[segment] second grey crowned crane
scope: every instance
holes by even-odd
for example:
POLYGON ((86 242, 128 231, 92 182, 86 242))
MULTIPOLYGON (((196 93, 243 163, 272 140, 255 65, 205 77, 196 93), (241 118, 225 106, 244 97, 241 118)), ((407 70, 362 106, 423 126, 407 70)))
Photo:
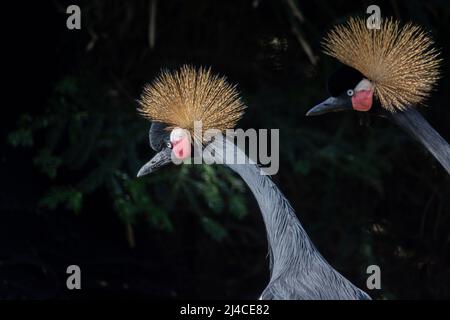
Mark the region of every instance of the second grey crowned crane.
MULTIPOLYGON (((234 86, 229 85, 225 79, 214 75, 208 70, 185 66, 173 73, 164 72, 150 85, 146 86, 141 97, 139 112, 146 118, 152 121, 149 136, 151 147, 158 153, 138 171, 138 177, 151 173, 174 160, 182 160, 192 156, 192 143, 199 142, 203 150, 209 148, 215 152, 204 152, 204 157, 211 157, 207 160, 230 159, 229 155, 246 157, 245 153, 222 135, 223 130, 233 128, 242 115, 244 107, 234 86), (197 140, 204 137, 195 136, 193 121, 202 121, 204 131, 214 128, 220 131, 212 141, 197 140)), ((261 174, 260 168, 249 160, 246 164, 225 164, 242 178, 251 190, 259 205, 266 227, 270 258, 270 268, 271 274, 269 283, 262 293, 259 299, 371 299, 367 294, 355 286, 331 266, 318 251, 302 226, 289 202, 269 177, 261 174)))
POLYGON ((361 18, 350 18, 345 24, 336 26, 328 33, 323 42, 325 53, 339 60, 342 65, 329 77, 328 88, 331 97, 309 110, 306 115, 311 116, 321 115, 329 112, 344 111, 356 111, 389 119, 404 130, 426 148, 441 164, 450 175, 450 146, 445 140, 426 120, 415 107, 422 105, 435 87, 440 74, 440 68, 441 60, 432 40, 422 27, 409 23, 401 27, 399 21, 391 19, 383 19, 380 30, 372 30, 367 28, 365 20, 361 18))

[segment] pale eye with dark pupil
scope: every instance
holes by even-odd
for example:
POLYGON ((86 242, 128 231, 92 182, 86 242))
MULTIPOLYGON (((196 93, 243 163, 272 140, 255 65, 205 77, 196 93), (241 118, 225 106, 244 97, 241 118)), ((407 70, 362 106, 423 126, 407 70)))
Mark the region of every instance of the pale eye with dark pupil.
POLYGON ((172 143, 171 142, 167 142, 166 146, 168 146, 166 147, 172 149, 172 143))
POLYGON ((349 96, 353 96, 354 95, 354 91, 350 89, 347 91, 347 95, 349 96))

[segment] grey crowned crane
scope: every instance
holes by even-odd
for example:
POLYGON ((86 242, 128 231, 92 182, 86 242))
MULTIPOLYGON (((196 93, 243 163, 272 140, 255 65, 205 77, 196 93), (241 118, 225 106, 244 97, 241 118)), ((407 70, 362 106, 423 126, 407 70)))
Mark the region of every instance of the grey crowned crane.
POLYGON ((401 27, 399 21, 388 19, 381 20, 381 29, 368 29, 365 20, 360 18, 350 18, 345 24, 336 26, 326 35, 323 44, 325 53, 339 60, 341 64, 328 80, 328 90, 331 97, 309 110, 306 115, 311 116, 319 115, 330 112, 351 110, 388 118, 402 128, 420 142, 439 162, 450 175, 450 146, 432 127, 414 107, 422 105, 430 93, 434 89, 440 73, 439 68, 441 61, 438 51, 434 48, 432 40, 420 26, 409 23, 401 27))
POLYGON ((242 178, 251 190, 259 205, 266 228, 270 259, 270 280, 259 299, 371 299, 367 294, 355 286, 332 267, 317 250, 303 228, 289 202, 269 177, 261 174, 260 168, 246 158, 245 152, 240 149, 230 140, 223 135, 224 130, 233 128, 243 114, 244 106, 234 86, 229 85, 224 78, 214 75, 208 70, 185 66, 173 73, 164 72, 151 84, 146 86, 141 97, 139 113, 152 122, 149 135, 150 146, 158 153, 140 169, 136 176, 140 177, 153 172, 174 160, 183 160, 192 156, 195 151, 191 146, 196 142, 204 150, 211 147, 214 152, 203 154, 205 162, 211 163, 225 156, 229 159, 236 157, 248 160, 245 164, 224 163, 242 178), (203 121, 203 131, 214 128, 220 132, 207 142, 193 131, 195 121, 203 121))

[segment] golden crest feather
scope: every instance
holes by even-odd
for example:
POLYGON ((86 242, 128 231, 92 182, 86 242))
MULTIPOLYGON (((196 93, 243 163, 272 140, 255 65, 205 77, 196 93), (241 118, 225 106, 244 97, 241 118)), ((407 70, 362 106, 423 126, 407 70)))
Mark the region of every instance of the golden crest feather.
POLYGON ((205 130, 216 129, 223 131, 234 127, 243 114, 245 108, 236 89, 236 85, 230 85, 224 77, 212 74, 210 68, 197 68, 185 65, 178 70, 173 72, 163 70, 159 76, 152 83, 145 86, 139 102, 138 110, 141 115, 150 120, 167 124, 169 130, 178 127, 188 130, 193 138, 200 138, 194 136, 194 121, 202 121, 202 137, 205 130))
POLYGON ((410 23, 401 27, 399 21, 392 19, 382 19, 380 29, 368 29, 365 20, 361 18, 350 18, 345 24, 336 26, 328 33, 323 42, 324 52, 362 73, 374 86, 374 94, 379 100, 382 107, 392 112, 405 110, 407 107, 423 104, 424 99, 428 97, 435 86, 440 74, 439 68, 441 61, 438 50, 433 47, 434 42, 420 26, 410 23))

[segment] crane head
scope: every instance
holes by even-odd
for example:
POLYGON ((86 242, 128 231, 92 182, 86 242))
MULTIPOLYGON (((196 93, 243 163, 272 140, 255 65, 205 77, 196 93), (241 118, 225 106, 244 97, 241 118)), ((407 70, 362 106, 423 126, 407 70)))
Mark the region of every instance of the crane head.
POLYGON ((374 86, 371 81, 366 78, 357 70, 344 65, 343 65, 333 73, 329 79, 328 84, 328 90, 330 94, 330 97, 309 110, 306 115, 309 116, 319 115, 330 112, 355 110, 356 111, 367 112, 373 108, 375 110, 373 98, 374 98, 374 86))
POLYGON ((180 128, 175 128, 169 131, 167 129, 167 125, 157 122, 153 122, 149 131, 149 141, 152 149, 157 152, 152 159, 145 164, 138 172, 137 177, 139 177, 153 172, 175 160, 173 159, 183 160, 191 156, 192 148, 190 135, 187 130, 180 128))
POLYGON ((354 110, 362 112, 374 112, 379 114, 394 113, 400 111, 404 111, 412 106, 421 105, 434 88, 440 75, 439 69, 441 61, 438 50, 433 47, 434 43, 422 27, 409 23, 401 26, 399 21, 392 19, 382 19, 380 29, 369 29, 364 18, 350 18, 345 24, 336 26, 328 33, 323 42, 324 52, 340 61, 343 66, 336 71, 329 79, 328 87, 331 97, 308 111, 307 116, 324 114, 331 111, 354 110))
POLYGON ((189 158, 193 153, 193 145, 204 145, 208 143, 205 132, 213 129, 220 132, 233 127, 242 115, 245 107, 242 103, 236 88, 228 83, 225 78, 212 74, 210 69, 196 68, 189 66, 185 66, 174 72, 163 71, 155 81, 144 88, 140 101, 139 113, 152 122, 149 134, 150 146, 158 153, 138 171, 138 177, 152 172, 171 162, 178 162, 189 158), (195 129, 200 125, 200 130, 195 129))

